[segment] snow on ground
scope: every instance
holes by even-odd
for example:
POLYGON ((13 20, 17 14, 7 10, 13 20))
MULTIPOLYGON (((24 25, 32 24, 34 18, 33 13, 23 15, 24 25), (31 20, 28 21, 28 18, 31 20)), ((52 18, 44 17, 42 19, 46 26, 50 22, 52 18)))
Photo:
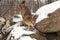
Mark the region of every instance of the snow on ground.
POLYGON ((14 28, 11 32, 11 34, 14 34, 11 36, 15 36, 15 38, 19 38, 20 37, 24 34, 31 34, 35 32, 33 32, 24 30, 24 27, 14 27, 14 28))
POLYGON ((32 38, 29 36, 23 36, 25 37, 21 37, 20 40, 37 40, 33 38, 32 38))
POLYGON ((3 24, 4 24, 5 20, 4 18, 0 17, 0 25, 3 24))
POLYGON ((18 22, 23 21, 23 19, 21 15, 16 15, 20 18, 13 17, 13 22, 18 22), (17 19, 18 19, 18 20, 17 21, 17 19))
POLYGON ((22 37, 22 35, 26 34, 26 35, 33 34, 36 32, 25 30, 27 28, 23 26, 20 26, 21 25, 15 24, 12 31, 10 32, 9 37, 6 39, 9 40, 10 37, 11 37, 11 40, 14 39, 14 40, 17 40, 18 38, 21 38, 21 40, 22 40, 22 38, 26 39, 27 38, 31 40, 32 40, 31 37, 22 37), (12 37, 11 36, 12 36, 12 37), (14 37, 14 38, 13 38, 14 37))
POLYGON ((44 18, 48 18, 47 14, 48 16, 48 14, 53 12, 57 9, 60 8, 60 1, 55 1, 57 2, 54 2, 50 4, 48 4, 39 8, 34 15, 38 15, 38 19, 37 17, 36 22, 37 23, 44 19, 44 18))

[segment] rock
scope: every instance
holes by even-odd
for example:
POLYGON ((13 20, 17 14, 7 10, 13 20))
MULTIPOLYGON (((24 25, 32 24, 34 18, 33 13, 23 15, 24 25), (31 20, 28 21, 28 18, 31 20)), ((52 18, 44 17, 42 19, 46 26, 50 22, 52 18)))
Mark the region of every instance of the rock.
POLYGON ((32 34, 31 37, 36 39, 39 40, 47 40, 47 38, 42 34, 37 32, 36 34, 32 34))
POLYGON ((59 36, 55 33, 46 33, 46 36, 48 40, 60 40, 59 36))
POLYGON ((57 34, 60 38, 60 32, 57 32, 57 34))
POLYGON ((47 15, 52 18, 53 17, 60 16, 60 8, 56 10, 54 11, 56 12, 50 13, 47 15))
POLYGON ((46 18, 44 19, 40 22, 35 25, 35 26, 37 29, 38 30, 42 32, 56 32, 60 31, 60 8, 56 10, 52 13, 48 15, 49 17, 50 18, 46 18))

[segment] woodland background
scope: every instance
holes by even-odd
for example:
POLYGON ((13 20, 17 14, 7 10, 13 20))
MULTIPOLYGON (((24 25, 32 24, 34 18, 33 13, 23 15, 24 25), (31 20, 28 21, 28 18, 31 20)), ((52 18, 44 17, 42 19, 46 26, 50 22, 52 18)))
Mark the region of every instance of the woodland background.
MULTIPOLYGON (((0 13, 2 13, 3 17, 5 13, 10 13, 15 14, 13 13, 18 13, 17 6, 23 1, 27 2, 24 4, 30 9, 31 13, 35 13, 39 8, 43 6, 51 3, 56 1, 60 1, 60 0, 0 0, 0 13), (13 10, 11 11, 6 11, 8 10, 13 10)), ((57 34, 56 33, 48 34, 48 32, 46 37, 50 40, 60 40, 60 37, 55 35, 57 34)), ((2 28, 1 24, 0 27, 1 25, 0 30, 0 40, 6 40, 7 37, 9 33, 5 34, 4 34, 1 32, 2 28)), ((45 34, 44 33, 44 35, 45 35, 45 34)), ((43 39, 43 38, 42 37, 42 39, 43 39)))
MULTIPOLYGON (((23 0, 0 0, 0 13, 6 13, 6 12, 11 5, 12 9, 9 10, 14 10, 11 12, 16 13, 17 13, 16 10, 16 6, 20 4, 23 0), (6 11, 6 9, 7 9, 7 10, 6 11)), ((26 2, 25 4, 31 11, 32 12, 36 12, 37 9, 44 5, 51 3, 55 1, 59 1, 57 0, 26 0, 24 1, 26 2)))

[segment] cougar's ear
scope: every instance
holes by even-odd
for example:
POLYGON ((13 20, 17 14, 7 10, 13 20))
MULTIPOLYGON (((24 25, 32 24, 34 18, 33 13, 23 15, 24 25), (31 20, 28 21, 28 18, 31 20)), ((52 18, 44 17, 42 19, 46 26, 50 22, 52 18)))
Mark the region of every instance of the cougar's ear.
POLYGON ((18 6, 19 9, 23 7, 24 5, 25 7, 25 1, 22 1, 18 6))
POLYGON ((25 1, 22 1, 21 4, 25 4, 25 1))
POLYGON ((23 1, 19 4, 21 4, 25 5, 25 1, 23 1))

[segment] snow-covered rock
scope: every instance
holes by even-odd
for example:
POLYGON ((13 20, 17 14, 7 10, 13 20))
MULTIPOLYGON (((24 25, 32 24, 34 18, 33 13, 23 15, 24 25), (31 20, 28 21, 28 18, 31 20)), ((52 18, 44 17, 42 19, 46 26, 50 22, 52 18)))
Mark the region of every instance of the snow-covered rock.
POLYGON ((60 31, 60 8, 59 8, 50 14, 48 14, 48 17, 50 18, 46 18, 41 21, 35 24, 37 25, 35 25, 36 29, 37 29, 42 32, 47 32, 45 33, 50 32, 56 32, 60 31))
POLYGON ((53 12, 57 9, 60 8, 60 1, 57 1, 50 4, 48 4, 39 8, 36 12, 35 15, 38 15, 38 19, 37 17, 36 22, 37 23, 44 19, 44 18, 48 18, 47 14, 48 16, 48 14, 53 12))

